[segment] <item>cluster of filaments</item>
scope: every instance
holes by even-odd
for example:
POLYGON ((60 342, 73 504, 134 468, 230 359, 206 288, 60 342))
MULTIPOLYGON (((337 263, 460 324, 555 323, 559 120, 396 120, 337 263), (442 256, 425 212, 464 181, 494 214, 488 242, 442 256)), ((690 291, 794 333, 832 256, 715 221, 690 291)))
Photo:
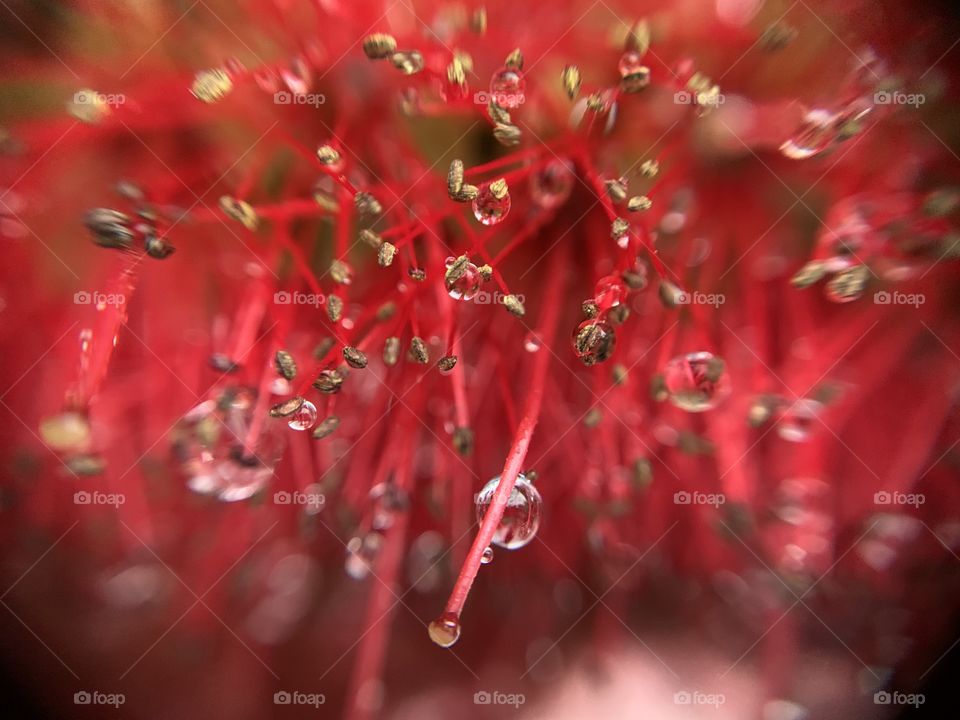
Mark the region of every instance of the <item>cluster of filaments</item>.
MULTIPOLYGON (((450 164, 445 182, 451 217, 462 223, 457 204, 465 204, 482 227, 494 229, 508 218, 519 181, 525 180, 533 204, 548 214, 565 205, 579 178, 596 194, 608 219, 617 270, 596 280, 592 295, 579 303, 584 318, 572 332, 572 351, 587 367, 609 360, 615 352, 617 328, 629 319, 629 295, 646 289, 654 270, 663 306, 673 308, 686 303, 684 290, 669 279, 655 249, 656 234, 644 218, 654 206, 649 194, 664 158, 643 159, 634 177, 605 177, 591 167, 547 148, 468 169, 459 159, 450 164), (643 194, 631 194, 630 183, 643 184, 643 194)), ((323 398, 338 394, 351 373, 367 369, 369 346, 343 333, 344 302, 338 292, 327 293, 324 309, 330 332, 313 353, 317 368, 304 380, 291 351, 276 346, 258 389, 229 386, 185 415, 174 436, 174 447, 194 490, 229 502, 249 498, 267 486, 283 446, 275 419, 320 441, 337 432, 341 420, 331 412, 322 416, 306 392, 310 386, 323 398)), ((955 245, 947 219, 959 205, 954 194, 938 193, 923 200, 902 197, 896 211, 853 201, 822 245, 822 253, 799 272, 793 282, 804 287, 832 274, 827 295, 844 302, 861 296, 871 277, 868 261, 888 256, 890 244, 874 240, 892 227, 914 238, 903 218, 922 228, 939 249, 947 237, 955 245)), ((527 313, 521 298, 509 290, 497 267, 505 254, 493 259, 478 240, 467 252, 447 257, 441 277, 428 277, 428 269, 408 260, 416 222, 378 230, 373 221, 359 231, 357 242, 373 251, 380 268, 391 268, 400 257, 411 283, 438 283, 455 302, 472 302, 487 282, 502 290, 502 308, 519 319, 527 313)), ((619 84, 584 93, 580 67, 565 65, 558 82, 571 102, 570 125, 586 134, 608 134, 615 126, 619 103, 650 86, 652 72, 645 62, 652 37, 647 22, 631 26, 618 64, 619 84)), ((782 154, 797 160, 813 157, 856 135, 874 107, 864 99, 877 87, 878 65, 874 60, 850 79, 851 93, 835 108, 810 109, 797 132, 782 145, 782 154)), ((120 194, 134 206, 129 213, 102 207, 89 212, 85 221, 97 245, 160 260, 174 252, 156 212, 137 188, 123 184, 120 194)), ((732 392, 724 360, 703 349, 672 358, 653 379, 653 396, 691 413, 711 410, 732 392)), ((251 81, 268 93, 308 94, 314 73, 309 56, 282 66, 250 71, 236 60, 197 74, 190 91, 202 102, 215 103, 226 97, 237 83, 251 81)), ((402 49, 393 36, 377 32, 363 39, 362 50, 372 61, 383 61, 402 75, 433 74, 446 103, 464 102, 470 94, 467 78, 475 70, 469 53, 454 49, 444 73, 433 72, 417 49, 402 49)), ((383 214, 385 199, 350 182, 344 148, 333 141, 320 144, 312 158, 321 174, 311 200, 321 209, 335 216, 346 192, 358 217, 374 221, 383 214)), ((527 90, 520 49, 510 52, 491 78, 485 109, 495 139, 508 149, 520 145, 523 135, 514 114, 521 112, 527 90)), ((348 544, 347 573, 356 578, 366 577, 383 544, 383 534, 408 504, 408 492, 387 481, 370 490, 371 513, 363 531, 348 544)), ((516 476, 496 531, 492 543, 512 551, 529 543, 539 528, 542 499, 533 484, 534 472, 516 476)), ((380 355, 388 368, 404 361, 426 366, 434 362, 441 375, 457 373, 458 356, 448 351, 432 359, 426 340, 415 332, 405 347, 397 333, 384 338, 380 355)), ((686 94, 694 117, 716 109, 720 88, 686 61, 665 82, 686 94)), ((253 233, 270 217, 245 199, 226 195, 219 200, 222 213, 253 233)), ((75 435, 90 436, 82 415, 74 412, 53 419, 42 428, 46 440, 67 448, 75 435)), ((429 627, 436 643, 449 647, 459 636, 459 606, 449 610, 429 627)), ((817 410, 812 399, 807 405, 793 404, 785 438, 802 441, 817 410)), ((102 122, 112 111, 94 100, 71 106, 71 112, 84 122, 102 122)), ((341 254, 326 271, 337 287, 353 283, 354 269, 341 254)), ((242 361, 234 352, 213 354, 210 366, 226 375, 237 371, 242 361)), ((763 398, 751 410, 751 423, 764 422, 781 409, 775 398, 763 398)), ((479 522, 487 515, 500 475, 483 487, 475 503, 479 522)), ((471 428, 460 424, 452 434, 455 450, 467 456, 473 444, 471 428)), ((791 42, 794 36, 781 26, 765 33, 763 42, 774 50, 791 42)), ((481 9, 468 18, 471 31, 483 34, 487 16, 481 9)), ((375 309, 377 319, 386 320, 397 311, 388 301, 375 309)), ((540 337, 530 332, 524 344, 528 352, 540 351, 540 337)), ((416 114, 418 98, 412 93, 403 98, 405 111, 416 114)), ((491 562, 494 550, 484 547, 480 563, 491 562)), ((181 218, 165 218, 169 231, 181 218)))

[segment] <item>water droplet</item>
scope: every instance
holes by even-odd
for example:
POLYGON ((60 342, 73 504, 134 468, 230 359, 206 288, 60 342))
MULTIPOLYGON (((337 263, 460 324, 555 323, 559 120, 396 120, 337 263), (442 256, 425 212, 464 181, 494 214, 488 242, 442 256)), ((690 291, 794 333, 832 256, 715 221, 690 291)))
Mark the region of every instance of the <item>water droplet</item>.
POLYGON ((780 417, 777 427, 777 433, 782 439, 792 442, 804 442, 808 440, 823 406, 818 401, 810 399, 800 399, 787 408, 780 417))
POLYGON ((275 418, 265 417, 253 423, 256 404, 256 391, 243 387, 229 387, 211 399, 200 403, 183 416, 173 431, 174 451, 187 478, 187 486, 196 493, 213 496, 222 501, 231 502, 248 499, 266 486, 270 481, 282 450, 285 437, 282 430, 283 426, 275 418), (255 437, 248 437, 254 425, 258 428, 255 437))
POLYGON ((524 348, 527 352, 534 353, 540 350, 542 346, 542 341, 538 335, 531 331, 532 332, 528 332, 524 340, 524 348))
POLYGON ((383 536, 377 532, 370 532, 362 537, 356 536, 347 543, 347 557, 345 561, 345 570, 350 577, 356 580, 362 580, 370 574, 373 564, 383 545, 383 536))
POLYGON ((575 179, 573 163, 569 160, 554 159, 530 176, 530 188, 531 196, 535 203, 542 208, 549 210, 563 205, 569 197, 572 191, 575 179))
POLYGON ((450 647, 457 642, 461 633, 460 617, 452 613, 443 613, 440 617, 431 622, 428 627, 428 633, 431 639, 438 645, 445 648, 450 647))
POLYGON ((798 160, 812 157, 826 150, 836 138, 837 132, 837 115, 825 109, 812 109, 806 113, 799 128, 793 136, 781 145, 780 149, 782 154, 789 158, 798 160))
POLYGON ((495 225, 501 222, 505 218, 511 207, 511 198, 508 192, 498 198, 490 188, 489 184, 480 188, 477 196, 472 202, 472 210, 477 220, 486 226, 495 225))
POLYGON ((307 400, 303 402, 299 409, 288 419, 288 424, 291 429, 299 431, 304 431, 312 428, 316 422, 318 413, 316 407, 312 402, 307 400))
POLYGON ((515 108, 524 103, 525 80, 521 71, 515 68, 504 67, 492 75, 490 86, 490 93, 492 100, 502 107, 509 109, 515 108))
MULTIPOLYGON (((482 279, 478 267, 472 263, 468 262, 464 265, 463 274, 447 286, 448 292, 451 298, 458 300, 469 301, 473 300, 479 293, 482 279)), ((456 259, 452 257, 447 257, 446 266, 448 268, 454 263, 456 259)))
POLYGON ((494 552, 492 548, 488 546, 489 547, 485 548, 481 556, 480 564, 489 564, 493 562, 494 556, 494 552))
MULTIPOLYGON (((533 540, 538 530, 542 513, 542 500, 539 492, 524 475, 519 474, 507 500, 501 520, 492 539, 493 544, 512 550, 523 547, 533 540)), ((489 481, 477 495, 476 504, 477 520, 481 522, 492 503, 501 478, 497 476, 489 481)))
POLYGON ((600 311, 604 312, 619 305, 624 298, 626 293, 623 282, 618 275, 609 275, 600 279, 595 286, 595 294, 594 299, 600 311))
POLYGON ((575 355, 586 365, 590 366, 606 360, 611 356, 616 344, 616 338, 613 328, 606 321, 598 319, 587 319, 580 324, 573 335, 573 343, 575 355))
POLYGON ((723 360, 708 352, 694 352, 671 359, 664 368, 663 374, 670 401, 676 406, 689 412, 702 412, 716 407, 731 391, 730 381, 723 360))
POLYGON ((376 530, 384 530, 389 528, 394 524, 397 514, 408 507, 407 495, 391 481, 378 483, 371 489, 368 496, 372 506, 372 514, 371 525, 376 530))

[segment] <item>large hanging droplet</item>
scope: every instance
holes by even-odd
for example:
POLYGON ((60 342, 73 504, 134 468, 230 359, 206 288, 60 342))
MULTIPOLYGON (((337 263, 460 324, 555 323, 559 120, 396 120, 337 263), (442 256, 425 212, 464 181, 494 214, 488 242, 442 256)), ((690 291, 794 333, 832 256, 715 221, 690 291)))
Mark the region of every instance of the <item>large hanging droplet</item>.
POLYGON ((493 562, 494 556, 494 550, 489 546, 485 548, 481 556, 480 564, 489 564, 493 562))
POLYGON ((590 366, 606 360, 611 356, 616 344, 616 338, 613 327, 604 320, 596 319, 589 319, 582 322, 575 331, 573 338, 574 351, 577 356, 585 365, 590 366))
POLYGON ((480 289, 482 277, 477 266, 469 261, 464 262, 457 258, 447 257, 446 264, 449 280, 446 285, 450 297, 457 300, 470 301, 476 297, 480 289), (450 273, 450 269, 456 265, 456 272, 450 273))
POLYGON ((505 182, 499 180, 484 186, 480 188, 476 198, 472 202, 472 210, 477 220, 486 226, 495 225, 503 221, 511 207, 511 198, 505 182))
POLYGON ((283 448, 284 440, 283 427, 278 420, 263 413, 264 417, 253 419, 258 407, 256 390, 244 387, 230 387, 215 397, 201 403, 184 415, 173 430, 173 449, 187 478, 187 486, 196 493, 215 497, 221 501, 230 502, 248 499, 267 486, 271 479, 283 448))
POLYGON ((302 403, 297 411, 292 414, 288 419, 289 428, 299 431, 304 431, 313 427, 316 422, 318 413, 315 405, 311 402, 307 400, 302 403))
POLYGON ((438 645, 445 648, 450 647, 457 642, 461 633, 461 627, 459 617, 452 613, 443 613, 440 617, 431 622, 428 627, 428 633, 431 639, 438 645))
POLYGON ((674 358, 667 363, 663 372, 664 381, 672 404, 689 412, 702 412, 716 407, 731 391, 729 377, 723 360, 708 352, 695 352, 674 358))
MULTIPOLYGON (((532 541, 538 530, 542 514, 542 499, 539 492, 524 475, 519 474, 507 501, 501 520, 492 539, 493 543, 510 550, 519 549, 532 541)), ((497 476, 489 481, 476 496, 476 511, 478 522, 482 522, 487 511, 490 507, 501 478, 497 476)))

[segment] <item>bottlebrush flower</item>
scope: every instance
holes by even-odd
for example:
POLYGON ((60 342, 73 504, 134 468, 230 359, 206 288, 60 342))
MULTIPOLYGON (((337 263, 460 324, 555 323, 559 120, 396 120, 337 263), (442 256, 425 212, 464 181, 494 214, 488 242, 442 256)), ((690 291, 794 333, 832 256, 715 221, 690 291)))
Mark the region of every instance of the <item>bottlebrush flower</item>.
POLYGON ((531 714, 685 717, 709 703, 723 716, 822 717, 828 704, 853 717, 875 717, 877 704, 921 704, 953 621, 942 600, 957 590, 960 507, 951 471, 956 462, 960 327, 953 309, 959 252, 953 20, 947 12, 892 2, 792 3, 755 0, 566 3, 255 0, 194 4, 78 4, 66 11, 10 4, 3 120, 2 196, 5 441, 6 634, 25 640, 25 666, 54 676, 51 705, 112 704, 148 717, 212 707, 216 715, 272 717, 290 703, 352 717, 486 714, 485 704, 512 705, 531 714))

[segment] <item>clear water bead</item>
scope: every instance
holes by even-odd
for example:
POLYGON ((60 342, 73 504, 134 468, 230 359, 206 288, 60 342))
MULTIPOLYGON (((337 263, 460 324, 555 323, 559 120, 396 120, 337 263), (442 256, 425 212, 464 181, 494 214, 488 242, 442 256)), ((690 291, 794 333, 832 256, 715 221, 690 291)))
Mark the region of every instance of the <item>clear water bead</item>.
POLYGON ((573 161, 556 159, 551 161, 537 171, 531 174, 530 181, 530 187, 531 197, 538 206, 547 210, 553 209, 564 204, 571 194, 575 179, 573 161))
POLYGON ((428 633, 431 639, 438 645, 445 648, 450 647, 457 642, 461 633, 461 627, 459 617, 452 613, 443 613, 440 617, 431 622, 428 627, 428 633))
POLYGON ((491 185, 485 185, 480 188, 476 198, 472 202, 472 210, 477 220, 487 226, 495 225, 503 221, 511 207, 511 198, 508 192, 499 197, 491 190, 491 185))
POLYGON ((316 406, 310 401, 306 400, 300 407, 288 420, 288 424, 291 429, 299 431, 304 431, 310 429, 315 425, 318 415, 316 406))
POLYGON ((666 365, 663 372, 664 379, 671 403, 680 408, 689 412, 703 412, 715 407, 732 391, 724 360, 706 351, 690 353, 673 358, 666 365))
MULTIPOLYGON (((506 549, 513 550, 523 547, 533 540, 538 530, 542 514, 542 499, 539 492, 529 480, 521 472, 518 476, 507 500, 501 520, 491 542, 506 549)), ((476 500, 476 512, 478 523, 482 521, 492 503, 501 478, 497 476, 489 481, 478 494, 476 500)))
POLYGON ((480 564, 489 564, 493 562, 494 556, 494 552, 492 548, 488 546, 489 547, 485 548, 481 556, 480 564))
MULTIPOLYGON (((480 290, 482 278, 478 268, 475 264, 468 262, 463 269, 463 273, 455 280, 447 286, 448 293, 450 297, 456 300, 471 301, 476 297, 480 290)), ((446 260, 446 267, 449 269, 457 259, 449 256, 446 260)))
POLYGON ((605 321, 600 319, 589 319, 582 322, 575 331, 573 337, 574 353, 586 365, 590 366, 607 360, 613 353, 616 343, 616 337, 613 327, 605 321))
POLYGON ((501 107, 509 109, 515 108, 524 103, 525 80, 521 71, 514 68, 504 67, 492 75, 490 86, 491 99, 501 107))

